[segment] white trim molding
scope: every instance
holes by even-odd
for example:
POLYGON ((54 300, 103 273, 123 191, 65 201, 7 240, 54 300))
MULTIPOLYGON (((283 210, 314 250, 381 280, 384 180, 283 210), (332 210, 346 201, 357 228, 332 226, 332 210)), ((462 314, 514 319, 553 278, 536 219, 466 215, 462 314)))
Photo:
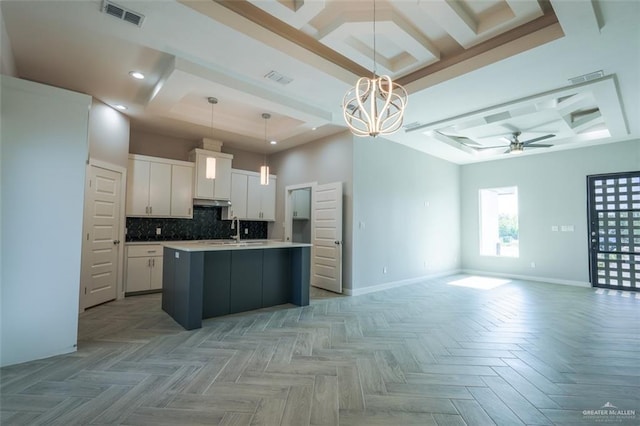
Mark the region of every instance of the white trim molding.
POLYGON ((343 294, 350 296, 357 296, 375 292, 387 290, 393 288, 419 283, 428 280, 445 276, 455 275, 461 273, 460 269, 445 271, 423 276, 401 280, 384 283, 366 287, 353 289, 347 288, 343 288, 343 294))
POLYGON ((492 272, 486 271, 463 269, 461 273, 472 275, 477 275, 495 277, 511 278, 520 280, 540 282, 547 283, 573 286, 580 287, 591 288, 591 284, 588 282, 569 280, 555 278, 534 276, 513 274, 492 272))

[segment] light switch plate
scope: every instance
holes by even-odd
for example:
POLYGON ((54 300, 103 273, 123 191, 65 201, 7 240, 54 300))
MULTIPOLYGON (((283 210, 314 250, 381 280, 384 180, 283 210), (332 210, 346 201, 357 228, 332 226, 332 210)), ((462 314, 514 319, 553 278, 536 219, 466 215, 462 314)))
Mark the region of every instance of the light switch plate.
POLYGON ((161 229, 162 228, 158 227, 156 229, 156 235, 161 235, 161 229))

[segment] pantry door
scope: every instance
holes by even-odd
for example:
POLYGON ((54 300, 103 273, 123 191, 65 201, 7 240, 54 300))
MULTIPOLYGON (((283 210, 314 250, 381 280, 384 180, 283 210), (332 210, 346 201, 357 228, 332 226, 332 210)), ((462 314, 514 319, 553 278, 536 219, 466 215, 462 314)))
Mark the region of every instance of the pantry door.
POLYGON ((590 253, 590 279, 592 286, 620 290, 640 290, 640 171, 601 175, 587 176, 590 253))
POLYGON ((317 185, 312 188, 313 223, 312 230, 312 238, 313 248, 311 285, 338 293, 342 293, 342 181, 323 185, 317 185))
POLYGON ((82 308, 85 309, 117 298, 117 290, 120 253, 122 245, 119 238, 121 214, 122 173, 90 164, 85 203, 84 230, 81 293, 82 308))

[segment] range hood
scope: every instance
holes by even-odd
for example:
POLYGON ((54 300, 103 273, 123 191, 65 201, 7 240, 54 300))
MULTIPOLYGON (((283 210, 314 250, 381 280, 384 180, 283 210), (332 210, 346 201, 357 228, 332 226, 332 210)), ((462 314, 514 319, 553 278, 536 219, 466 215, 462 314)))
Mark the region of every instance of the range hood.
POLYGON ((195 206, 208 207, 227 207, 231 206, 231 202, 228 200, 220 200, 200 199, 194 198, 193 201, 193 205, 195 206))

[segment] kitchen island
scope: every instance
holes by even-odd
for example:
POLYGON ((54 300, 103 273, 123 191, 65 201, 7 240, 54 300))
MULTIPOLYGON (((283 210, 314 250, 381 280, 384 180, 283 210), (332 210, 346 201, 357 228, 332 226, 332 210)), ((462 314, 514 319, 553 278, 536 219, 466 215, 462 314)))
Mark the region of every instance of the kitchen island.
POLYGON ((200 242, 164 242, 162 309, 187 330, 200 328, 203 319, 289 303, 301 306, 309 305, 310 255, 310 244, 263 241, 237 242, 204 241, 200 242))

